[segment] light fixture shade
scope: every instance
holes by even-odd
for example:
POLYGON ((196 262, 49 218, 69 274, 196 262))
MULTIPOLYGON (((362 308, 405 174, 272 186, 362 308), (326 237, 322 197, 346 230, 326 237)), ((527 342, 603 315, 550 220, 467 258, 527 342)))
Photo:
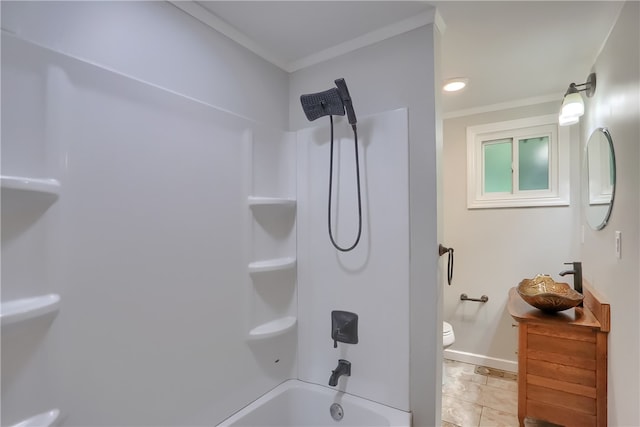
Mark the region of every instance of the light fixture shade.
POLYGON ((571 83, 568 88, 563 98, 561 109, 559 116, 559 126, 565 126, 575 124, 579 122, 579 118, 584 114, 584 102, 580 92, 585 92, 587 97, 591 97, 594 95, 596 88, 596 73, 591 73, 588 77, 586 82, 581 84, 571 83))
POLYGON ((579 117, 584 114, 584 102, 580 93, 576 92, 566 94, 563 101, 561 112, 561 116, 568 117, 574 116, 579 117))
POLYGON ((565 116, 561 114, 559 116, 559 125, 562 126, 567 126, 575 124, 579 122, 579 116, 565 116))

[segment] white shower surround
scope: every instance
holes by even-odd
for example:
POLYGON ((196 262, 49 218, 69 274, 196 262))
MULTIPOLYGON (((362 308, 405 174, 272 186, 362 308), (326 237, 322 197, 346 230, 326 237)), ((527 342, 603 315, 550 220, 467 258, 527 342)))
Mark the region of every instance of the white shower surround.
MULTIPOLYGON (((348 253, 338 252, 329 241, 327 226, 327 214, 330 138, 328 119, 319 119, 319 126, 298 131, 298 274, 299 316, 299 379, 324 385, 340 359, 348 359, 352 365, 352 377, 340 379, 338 389, 406 411, 409 407, 409 211, 408 188, 408 144, 407 109, 359 117, 358 126, 362 205, 362 237, 357 247, 348 253), (359 344, 340 344, 334 349, 330 333, 332 309, 358 313, 359 344)), ((337 242, 342 246, 351 246, 358 227, 357 199, 353 132, 345 118, 335 120, 334 178, 332 224, 337 242)))
POLYGON ((270 427, 277 426, 284 427, 288 426, 301 427, 341 426, 348 427, 411 427, 411 414, 371 401, 321 386, 296 380, 289 380, 278 386, 221 423, 216 427, 270 427), (335 403, 342 407, 343 418, 336 420, 331 418, 330 407, 335 403))
POLYGON ((3 34, 3 119, 3 173, 59 180, 59 199, 48 209, 27 210, 22 217, 3 218, 3 301, 56 292, 62 299, 57 317, 42 316, 3 332, 3 422, 16 423, 49 408, 59 407, 68 425, 91 425, 96 422, 112 425, 199 425, 215 423, 296 373, 296 336, 294 327, 273 338, 250 336, 250 331, 275 319, 295 316, 295 277, 290 274, 279 289, 250 276, 250 263, 262 257, 295 253, 295 222, 287 223, 276 238, 271 238, 258 217, 249 206, 249 196, 259 194, 291 198, 295 193, 293 176, 292 137, 214 107, 14 37, 3 34), (88 398, 99 391, 100 399, 88 398))
MULTIPOLYGON (((21 38, 55 48, 39 58, 59 64, 20 87, 28 87, 24 120, 32 126, 35 157, 12 164, 27 175, 61 179, 60 201, 46 212, 30 232, 31 243, 52 252, 35 253, 44 264, 33 271, 49 278, 43 289, 60 292, 63 302, 60 314, 35 337, 47 339, 29 360, 30 368, 14 384, 13 393, 3 393, 3 408, 32 414, 42 407, 60 406, 69 424, 161 424, 199 425, 222 419, 287 377, 295 377, 294 357, 295 334, 286 333, 271 340, 247 341, 249 331, 273 314, 267 305, 256 311, 256 295, 266 291, 252 284, 247 264, 260 260, 260 252, 290 256, 291 242, 288 238, 271 241, 249 207, 248 196, 290 198, 296 188, 279 186, 289 173, 275 174, 291 155, 291 133, 270 129, 224 111, 234 111, 259 121, 282 126, 288 76, 201 26, 165 3, 125 3, 3 3, 3 26, 21 38), (197 168, 180 168, 185 153, 161 142, 156 154, 138 132, 150 132, 149 139, 170 140, 181 130, 191 135, 197 168), (186 230, 204 256, 189 260, 183 256, 185 248, 170 247, 164 243, 185 237, 186 230), (224 129, 220 147, 226 155, 209 162, 208 132, 219 132, 224 129), (226 226, 215 230, 216 242, 202 240, 202 228, 212 218, 226 226), (131 217, 124 214, 140 196, 141 189, 153 202, 131 217), (245 155, 264 149, 278 159, 251 164, 245 155), (224 184, 212 189, 194 175, 216 174, 224 184), (65 65, 97 73, 67 80, 65 65), (100 173, 112 173, 103 160, 117 161, 116 180, 107 182, 100 173), (133 167, 145 163, 160 175, 158 180, 133 167), (102 27, 114 21, 127 43, 102 27), (146 250, 166 251, 164 261, 157 264, 146 250), (128 127, 140 118, 163 126, 128 127), (213 202, 202 207, 195 198, 210 193, 213 202), (183 80, 179 69, 198 70, 198 74, 183 80), (101 400, 88 399, 94 386, 100 388, 101 400), (201 283, 193 288, 171 288, 175 283, 201 283), (219 58, 203 61, 212 45, 219 58), (189 273, 189 277, 167 274, 166 268, 189 273), (186 266, 194 260, 203 264, 196 271, 186 266), (186 217, 175 216, 176 211, 197 213, 186 217), (226 109, 213 111, 206 100, 226 109), (163 53, 127 56, 127 52, 163 53), (237 96, 242 93, 259 94, 254 98, 237 96), (110 85, 116 80, 123 84, 116 90, 110 85), (242 183, 235 181, 239 173, 246 178, 242 183), (149 245, 146 249, 136 245, 139 240, 149 245), (103 141, 91 148, 87 141, 103 141), (68 126, 81 118, 81 126, 68 126), (139 33, 143 22, 148 33, 139 33), (131 186, 140 179, 143 187, 131 186)), ((358 79, 361 116, 409 105, 418 120, 408 128, 415 142, 409 162, 415 166, 409 180, 423 187, 413 191, 413 212, 422 218, 412 227, 411 252, 421 260, 435 241, 435 166, 433 85, 414 86, 433 74, 432 27, 427 27, 379 44, 376 49, 408 59, 400 86, 386 88, 401 95, 370 102, 362 98, 384 80, 370 77, 395 75, 383 67, 358 79)), ((438 300, 424 296, 436 292, 435 283, 415 282, 435 271, 435 262, 412 263, 412 289, 403 297, 418 296, 424 315, 412 308, 411 365, 413 372, 410 387, 412 407, 430 420, 437 411, 430 376, 439 352, 427 344, 435 339, 438 300)), ((26 417, 4 410, 3 420, 20 420, 26 417)), ((289 77, 289 93, 301 79, 289 77)), ((295 315, 293 305, 283 306, 286 315, 295 315)), ((10 287, 8 295, 21 296, 18 288, 10 287)), ((367 67, 367 60, 351 63, 367 67)), ((17 361, 20 352, 8 353, 17 361)), ((383 362, 379 369, 391 369, 383 362)))
MULTIPOLYGON (((327 125, 297 133, 267 129, 247 120, 12 37, 3 42, 9 66, 21 71, 5 76, 15 89, 27 90, 19 75, 39 76, 43 83, 27 101, 45 96, 47 110, 39 111, 36 107, 28 121, 38 123, 37 116, 55 114, 47 134, 48 154, 58 166, 51 171, 62 182, 57 208, 66 213, 58 216, 50 233, 51 244, 64 250, 46 255, 57 266, 46 285, 59 290, 65 299, 64 310, 50 332, 60 342, 40 353, 59 368, 51 374, 53 391, 66 383, 77 389, 87 388, 87 372, 95 359, 77 356, 71 367, 62 360, 69 357, 62 348, 74 347, 77 339, 107 359, 103 371, 110 375, 92 379, 101 385, 103 396, 121 395, 118 384, 126 380, 117 366, 130 366, 147 387, 167 375, 186 386, 189 377, 177 378, 169 373, 160 379, 156 374, 167 358, 153 356, 160 348, 140 342, 137 333, 121 333, 116 342, 101 334, 87 334, 86 327, 103 328, 101 316, 108 312, 119 313, 109 326, 123 332, 135 324, 147 341, 217 316, 233 319, 225 328, 211 331, 199 357, 218 357, 217 345, 230 331, 239 338, 226 344, 239 347, 227 354, 246 369, 240 377, 253 375, 247 365, 251 353, 268 377, 220 399, 208 410, 214 418, 242 406, 247 398, 267 391, 280 381, 295 376, 295 329, 254 337, 250 332, 276 319, 296 319, 295 281, 286 276, 296 251, 292 233, 295 205, 290 204, 296 188, 291 178, 298 148, 298 215, 305 230, 298 239, 310 243, 298 252, 305 255, 298 266, 305 291, 298 301, 306 315, 301 320, 298 351, 304 363, 298 375, 308 381, 324 384, 339 357, 352 359, 354 375, 349 384, 340 383, 340 389, 405 411, 409 411, 407 110, 398 110, 359 119, 365 232, 358 249, 339 259, 326 239, 327 125), (352 348, 341 343, 335 351, 329 338, 330 310, 350 309, 360 314, 360 345, 352 348), (154 297, 145 304, 141 298, 160 293, 170 298, 173 308, 184 313, 169 324, 162 320, 168 307, 154 297), (290 260, 274 275, 271 269, 255 269, 256 261, 267 258, 290 260), (220 274, 240 285, 205 291, 207 282, 216 283, 220 274), (343 299, 314 299, 312 287, 334 290, 323 294, 346 297, 343 299), (206 218, 220 217, 220 203, 229 214, 214 226, 206 218), (87 290, 99 306, 86 312, 87 290), (185 288, 199 293, 198 301, 184 295, 185 288), (233 230, 247 230, 242 240, 230 234, 233 230), (201 261, 218 267, 206 274, 201 261), (251 340, 249 350, 240 350, 246 338, 251 340), (230 307, 227 300, 246 302, 230 307), (224 166, 228 163, 241 167, 239 171, 224 166), (81 282, 85 291, 73 290, 81 282), (130 351, 122 353, 116 347, 123 346, 130 351)), ((354 200, 353 142, 348 132, 336 131, 336 195, 340 230, 357 225, 347 200, 354 200)), ((18 419, 35 410, 17 403, 24 400, 23 392, 36 387, 40 379, 16 378, 20 387, 7 389, 8 416, 18 419)), ((62 402, 70 421, 86 419, 99 408, 86 403, 82 412, 71 401, 62 402)), ((149 421, 142 400, 137 410, 109 415, 110 422, 124 423, 137 417, 149 421)), ((30 146, 9 145, 13 158, 23 160, 7 167, 10 169, 28 163, 30 146)), ((8 244, 4 249, 9 259, 25 252, 8 244)), ((214 382, 215 371, 200 376, 200 383, 214 382)), ((230 382, 232 377, 238 386, 238 372, 224 370, 230 382)), ((24 272, 5 272, 10 282, 24 272)), ((189 349, 189 335, 183 335, 181 348, 189 349)), ((152 392, 148 400, 164 399, 152 392)), ((182 360, 181 351, 170 357, 182 360)))

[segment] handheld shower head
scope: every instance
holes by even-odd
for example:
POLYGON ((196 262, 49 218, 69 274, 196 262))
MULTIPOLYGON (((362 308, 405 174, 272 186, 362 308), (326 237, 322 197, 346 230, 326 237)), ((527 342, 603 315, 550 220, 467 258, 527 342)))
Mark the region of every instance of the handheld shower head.
POLYGON ((337 115, 344 116, 346 111, 350 125, 355 125, 357 121, 350 94, 345 81, 342 77, 334 81, 336 87, 325 91, 311 94, 304 94, 300 96, 300 99, 304 113, 309 121, 313 121, 320 117, 327 115, 337 115))
POLYGON ((304 113, 309 121, 313 121, 322 116, 330 115, 330 132, 331 137, 330 152, 329 179, 328 216, 327 222, 330 241, 335 248, 342 252, 348 252, 354 249, 359 243, 362 231, 362 210, 358 147, 358 139, 356 123, 357 122, 350 95, 345 81, 342 77, 334 81, 336 87, 322 92, 301 95, 300 99, 304 113), (345 109, 354 134, 354 144, 356 168, 356 172, 358 207, 358 228, 357 235, 353 244, 348 247, 342 247, 335 241, 331 224, 332 212, 331 206, 332 202, 333 160, 334 144, 334 127, 333 116, 338 115, 345 116, 345 109))
POLYGON ((334 88, 325 91, 311 94, 304 94, 299 97, 305 114, 309 121, 313 121, 320 117, 327 115, 345 115, 344 105, 338 89, 334 88))
POLYGON ((356 125, 357 121, 351 98, 344 78, 334 80, 341 98, 348 117, 348 120, 351 125, 356 125))

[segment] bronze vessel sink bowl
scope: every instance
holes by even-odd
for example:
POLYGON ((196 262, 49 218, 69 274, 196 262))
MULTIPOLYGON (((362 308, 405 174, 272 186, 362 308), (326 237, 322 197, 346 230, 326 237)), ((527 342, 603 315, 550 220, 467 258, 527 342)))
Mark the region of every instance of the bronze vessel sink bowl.
POLYGON ((531 279, 525 279, 518 284, 517 289, 518 294, 529 304, 545 312, 556 312, 566 310, 576 306, 583 300, 584 296, 573 289, 566 283, 555 282, 549 275, 538 275, 531 279))

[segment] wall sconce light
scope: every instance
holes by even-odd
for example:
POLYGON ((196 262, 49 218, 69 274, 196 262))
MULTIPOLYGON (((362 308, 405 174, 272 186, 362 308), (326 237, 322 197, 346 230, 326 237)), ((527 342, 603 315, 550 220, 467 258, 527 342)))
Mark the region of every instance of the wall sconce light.
POLYGON ((580 93, 584 91, 587 97, 591 97, 594 95, 596 87, 596 73, 591 73, 588 77, 586 82, 582 84, 571 83, 564 96, 559 117, 559 125, 564 126, 571 125, 579 122, 579 117, 584 114, 584 102, 580 93))

